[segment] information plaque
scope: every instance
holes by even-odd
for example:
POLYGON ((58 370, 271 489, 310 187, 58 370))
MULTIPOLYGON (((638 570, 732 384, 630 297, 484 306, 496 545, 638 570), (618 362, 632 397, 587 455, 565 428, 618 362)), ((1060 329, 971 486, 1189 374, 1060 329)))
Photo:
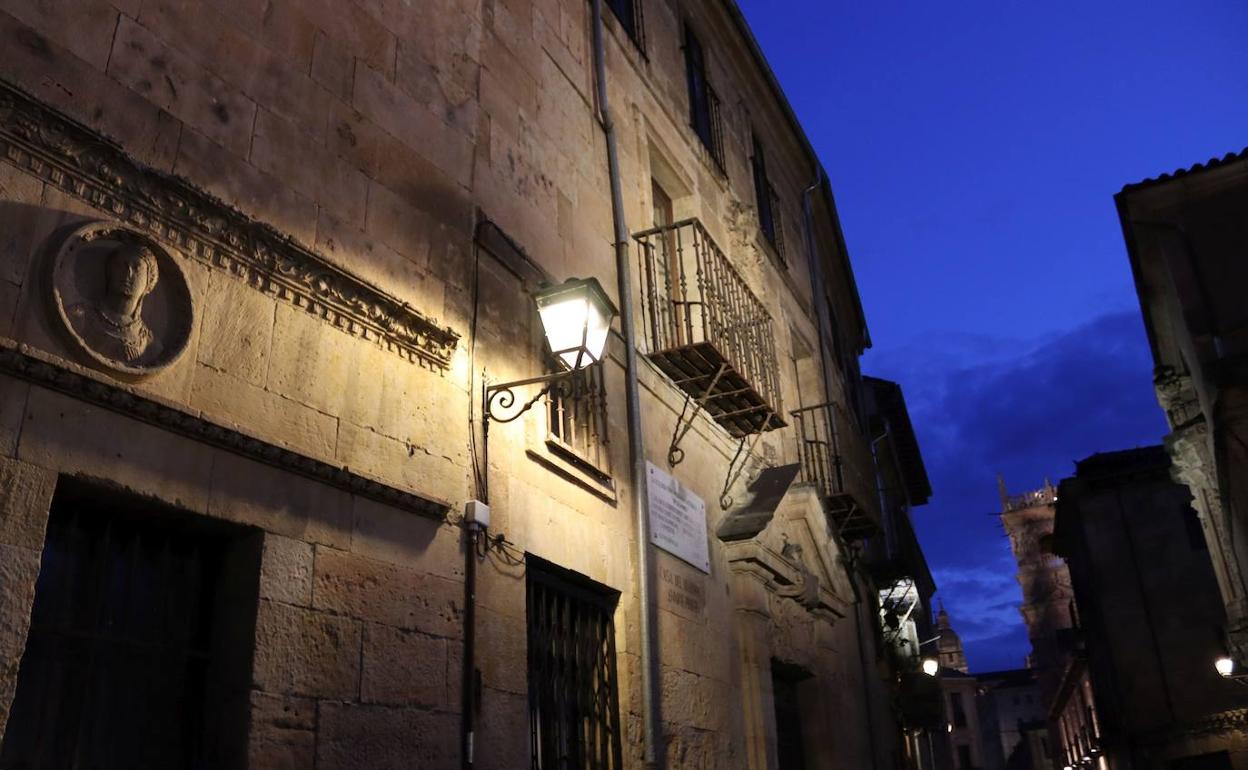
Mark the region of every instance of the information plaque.
POLYGON ((647 462, 649 512, 652 543, 702 571, 709 574, 710 568, 705 504, 703 500, 654 464, 647 462))

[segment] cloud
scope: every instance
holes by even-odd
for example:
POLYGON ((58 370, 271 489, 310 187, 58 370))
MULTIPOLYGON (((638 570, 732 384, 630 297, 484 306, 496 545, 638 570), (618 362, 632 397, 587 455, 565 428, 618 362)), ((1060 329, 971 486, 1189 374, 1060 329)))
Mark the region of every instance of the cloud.
MULTIPOLYGON (((1159 443, 1167 428, 1151 388, 1151 361, 1138 311, 1105 313, 1067 332, 1028 342, 990 335, 927 335, 890 350, 873 351, 865 362, 868 372, 901 382, 933 488, 932 503, 915 511, 915 524, 943 600, 975 666, 1019 666, 1030 647, 1016 607, 1021 598, 1013 576, 1016 567, 998 517, 997 473, 1003 474, 1012 494, 1039 487, 1048 477, 1055 482, 1073 471, 1073 463, 1094 453, 1159 443)), ((1043 312, 1045 305, 1021 299, 1019 312, 1043 312)))

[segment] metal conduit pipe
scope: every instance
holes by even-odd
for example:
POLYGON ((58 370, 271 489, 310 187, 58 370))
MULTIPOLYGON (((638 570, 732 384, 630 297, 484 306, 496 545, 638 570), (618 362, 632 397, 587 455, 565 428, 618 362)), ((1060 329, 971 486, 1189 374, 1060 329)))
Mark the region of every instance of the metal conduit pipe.
POLYGON ((655 659, 652 576, 654 568, 650 545, 648 497, 637 368, 637 347, 629 256, 629 235, 625 219, 616 137, 607 91, 601 0, 592 0, 592 44, 599 119, 606 141, 611 192, 621 326, 624 340, 627 419, 633 505, 635 515, 641 647, 642 701, 644 736, 644 763, 659 770, 665 766, 665 756, 659 745, 660 723, 658 688, 655 659))

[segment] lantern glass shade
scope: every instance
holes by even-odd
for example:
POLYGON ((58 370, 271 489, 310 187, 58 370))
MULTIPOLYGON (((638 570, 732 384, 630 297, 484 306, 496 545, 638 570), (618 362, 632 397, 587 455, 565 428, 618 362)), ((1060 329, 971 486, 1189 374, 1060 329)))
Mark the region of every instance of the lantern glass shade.
POLYGON ((932 658, 927 658, 922 661, 922 669, 925 674, 929 676, 934 676, 938 673, 939 665, 936 659, 932 658))
POLYGON ((580 279, 572 278, 559 285, 543 288, 536 293, 535 299, 548 344, 552 353, 570 370, 580 369, 601 360, 606 341, 616 309, 596 279, 580 279))
POLYGON ((1235 663, 1233 659, 1228 656, 1223 656, 1215 660, 1215 667, 1218 673, 1224 677, 1228 677, 1235 673, 1235 663))

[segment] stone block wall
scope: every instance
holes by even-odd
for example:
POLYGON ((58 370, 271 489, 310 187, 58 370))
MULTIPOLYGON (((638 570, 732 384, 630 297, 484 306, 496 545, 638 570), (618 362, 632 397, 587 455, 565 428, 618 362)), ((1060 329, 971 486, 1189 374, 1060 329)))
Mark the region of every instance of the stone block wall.
MULTIPOLYGON (((249 764, 260 769, 457 765, 463 630, 463 554, 454 511, 487 481, 495 531, 510 540, 510 559, 495 548, 479 566, 477 635, 482 686, 476 765, 512 768, 528 747, 524 571, 515 553, 539 555, 621 593, 615 623, 626 765, 641 766, 640 638, 620 338, 612 337, 606 371, 612 478, 605 484, 549 450, 543 409, 491 431, 487 465, 480 433, 480 384, 540 374, 543 341, 523 282, 473 238, 480 220, 494 221, 551 279, 594 275, 617 297, 604 143, 593 109, 588 4, 580 0, 76 0, 0 0, 0 81, 115 145, 122 169, 37 163, 0 100, 0 323, 3 351, 23 351, 78 380, 0 374, 0 456, 25 502, 2 498, 1 568, 0 617, 12 631, 0 639, 0 684, 10 688, 21 653, 20 618, 29 611, 42 535, 22 529, 22 505, 45 513, 56 476, 80 478, 263 531, 250 703, 249 764), (153 378, 123 378, 87 367, 49 311, 48 259, 67 230, 96 219, 124 219, 172 251, 196 305, 186 354, 153 378), (397 318, 400 307, 457 336, 443 365, 396 355, 392 340, 360 332, 376 304, 334 316, 315 276, 297 297, 278 285, 291 253, 322 277, 346 270, 397 318), (451 507, 450 519, 428 518, 358 490, 366 482, 451 507), (151 417, 158 408, 169 422, 239 432, 264 450, 223 447, 151 417), (251 270, 220 255, 263 246, 272 270, 251 270), (311 463, 353 475, 354 488, 306 472, 311 463), (207 216, 204 225, 163 197, 166 191, 207 216), (191 236, 217 244, 208 258, 191 236)), ((610 92, 619 127, 626 214, 633 231, 651 225, 650 176, 666 173, 678 184, 680 215, 699 217, 774 314, 783 393, 795 394, 792 333, 817 346, 801 220, 801 194, 815 170, 739 34, 712 5, 651 2, 644 57, 607 13, 610 92), (726 167, 720 172, 689 128, 680 38, 686 12, 708 47, 711 80, 725 103, 726 167), (780 264, 759 241, 749 157, 754 132, 764 137, 773 184, 782 189, 788 264, 780 264)), ((657 616, 665 745, 670 767, 771 767, 765 734, 749 740, 744 709, 767 715, 767 684, 743 689, 749 591, 775 592, 799 577, 793 562, 778 558, 781 532, 799 539, 828 596, 818 619, 787 595, 758 605, 767 621, 755 631, 784 640, 760 649, 756 674, 769 670, 772 653, 807 667, 815 678, 811 729, 832 728, 841 740, 811 749, 820 762, 859 767, 871 744, 860 739, 862 669, 847 607, 850 587, 828 528, 794 524, 823 515, 817 505, 792 522, 778 521, 764 550, 780 578, 742 590, 724 545, 712 537, 709 575, 660 552, 655 559, 684 593, 660 595, 657 616)), ((688 458, 672 473, 706 503, 710 533, 724 516, 718 502, 736 445, 722 428, 700 415, 684 443, 688 458)), ((643 358, 641 372, 646 455, 662 465, 685 397, 643 358)), ((815 229, 848 350, 858 351, 862 336, 835 229, 824 215, 815 229)), ((757 453, 778 464, 796 455, 791 428, 764 436, 757 453)), ((877 708, 888 696, 877 677, 866 685, 877 708)), ((825 392, 808 367, 802 393, 825 392)), ((76 157, 112 152, 87 142, 76 157)), ((886 710, 868 722, 884 732, 886 710)))

